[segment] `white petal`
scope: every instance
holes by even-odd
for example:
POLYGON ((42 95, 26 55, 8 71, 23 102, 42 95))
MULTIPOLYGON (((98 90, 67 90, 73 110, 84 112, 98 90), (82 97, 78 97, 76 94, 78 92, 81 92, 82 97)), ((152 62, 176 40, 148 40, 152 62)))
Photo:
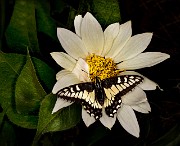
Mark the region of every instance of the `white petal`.
POLYGON ((82 21, 81 28, 81 35, 82 39, 85 44, 86 47, 89 53, 97 53, 95 54, 100 55, 103 49, 104 41, 104 34, 102 29, 100 25, 96 19, 88 12, 87 12, 82 21))
POLYGON ((89 70, 88 65, 82 58, 78 58, 80 59, 78 60, 75 67, 72 72, 76 75, 79 80, 83 82, 87 82, 90 81, 89 76, 88 78, 89 70))
POLYGON ((114 41, 117 36, 119 32, 119 23, 115 23, 110 25, 105 29, 104 33, 105 41, 105 42, 103 51, 101 55, 104 56, 108 53, 112 46, 114 42, 114 41))
POLYGON ((136 56, 135 57, 118 64, 117 66, 118 68, 122 68, 126 70, 133 70, 142 68, 149 67, 153 66, 165 60, 170 57, 168 54, 157 52, 144 52, 146 53, 142 53, 136 56))
POLYGON ((65 88, 63 87, 67 87, 71 85, 80 83, 80 82, 76 76, 75 74, 71 73, 72 74, 68 74, 59 79, 54 86, 52 92, 54 94, 56 94, 59 90, 65 88))
POLYGON ((146 101, 147 102, 143 102, 136 105, 131 105, 132 108, 137 111, 143 113, 149 113, 151 110, 151 108, 148 102, 146 101))
POLYGON ((122 103, 129 105, 134 105, 147 101, 146 93, 140 88, 139 87, 135 87, 135 89, 134 89, 128 93, 123 96, 122 99, 122 103))
POLYGON ((88 127, 95 122, 95 118, 90 116, 86 111, 86 109, 85 111, 82 107, 82 118, 86 126, 88 127))
POLYGON ((127 60, 134 57, 142 52, 146 49, 150 42, 152 37, 152 33, 142 33, 144 34, 139 34, 134 36, 129 39, 129 40, 123 48, 114 59, 115 63, 118 63, 122 61, 127 60))
POLYGON ((68 74, 69 74, 73 73, 67 70, 63 70, 59 71, 56 75, 56 80, 58 80, 68 74))
POLYGON ((115 123, 116 119, 116 115, 113 116, 115 117, 110 117, 106 114, 104 108, 102 111, 102 117, 100 118, 100 122, 106 127, 110 129, 112 128, 115 123))
POLYGON ((88 53, 81 39, 74 33, 66 29, 62 28, 58 28, 57 31, 58 39, 59 39, 62 46, 67 53, 72 57, 76 59, 80 58, 78 57, 85 58, 88 54, 88 53))
POLYGON ((136 137, 139 137, 140 130, 138 122, 135 114, 131 107, 127 105, 122 105, 122 107, 118 110, 117 117, 120 123, 125 130, 131 134, 136 137))
POLYGON ((129 21, 125 23, 120 25, 119 32, 115 40, 114 41, 113 45, 112 47, 106 55, 108 57, 114 58, 121 50, 128 41, 130 38, 132 34, 131 21, 129 21))
POLYGON ((56 63, 62 67, 67 70, 72 71, 76 63, 76 60, 67 54, 62 52, 54 52, 50 53, 52 57, 56 62, 56 63))
POLYGON ((79 15, 75 17, 74 21, 75 31, 76 33, 80 38, 81 34, 81 28, 82 18, 83 20, 82 15, 79 15))
POLYGON ((144 76, 142 76, 144 79, 142 83, 138 85, 138 86, 144 90, 155 90, 158 86, 160 90, 162 90, 157 83, 156 83, 144 76))
POLYGON ((144 90, 155 90, 157 86, 158 87, 160 88, 157 83, 156 83, 144 76, 139 73, 132 71, 125 71, 127 72, 123 72, 119 75, 137 75, 142 76, 144 80, 143 81, 142 83, 137 86, 141 88, 144 90))
POLYGON ((52 111, 52 114, 63 108, 68 106, 72 104, 74 102, 69 102, 63 99, 59 98, 58 97, 54 107, 52 111))

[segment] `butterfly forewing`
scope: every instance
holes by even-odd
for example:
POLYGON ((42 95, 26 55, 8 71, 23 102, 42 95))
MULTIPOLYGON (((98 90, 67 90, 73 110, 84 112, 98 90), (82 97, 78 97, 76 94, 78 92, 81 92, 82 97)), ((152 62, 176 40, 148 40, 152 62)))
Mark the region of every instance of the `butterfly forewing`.
POLYGON ((105 102, 104 100, 104 105, 106 113, 108 116, 113 117, 116 112, 117 114, 117 111, 120 107, 122 102, 121 97, 129 92, 134 88, 140 83, 142 82, 143 78, 141 76, 135 75, 126 75, 124 76, 120 76, 106 79, 102 80, 102 85, 104 88, 105 93, 106 97, 105 102))
POLYGON ((58 97, 64 99, 68 101, 79 102, 83 107, 90 116, 94 116, 97 119, 101 117, 102 115, 102 107, 96 99, 95 94, 95 84, 92 82, 85 82, 87 83, 83 83, 72 85, 68 87, 61 89, 57 94, 58 97))

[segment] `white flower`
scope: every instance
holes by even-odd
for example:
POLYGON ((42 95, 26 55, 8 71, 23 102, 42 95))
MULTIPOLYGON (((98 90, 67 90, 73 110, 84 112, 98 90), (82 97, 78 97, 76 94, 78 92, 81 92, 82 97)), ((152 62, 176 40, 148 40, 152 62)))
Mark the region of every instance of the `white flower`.
MULTIPOLYGON (((56 77, 57 81, 51 93, 55 94, 61 89, 68 86, 82 82, 87 82, 93 80, 92 71, 90 68, 91 59, 88 63, 88 57, 98 57, 107 61, 106 58, 115 63, 113 64, 117 64, 116 68, 123 72, 118 73, 114 71, 113 73, 116 75, 141 75, 144 79, 143 83, 139 84, 133 91, 128 93, 122 97, 122 103, 121 107, 113 118, 106 115, 104 108, 102 110, 102 117, 99 119, 104 126, 110 129, 112 128, 117 118, 124 129, 131 134, 139 138, 140 129, 135 115, 134 110, 143 113, 149 113, 151 110, 150 106, 147 100, 146 93, 142 90, 155 90, 158 85, 154 82, 150 80, 142 75, 132 70, 153 66, 165 60, 170 57, 169 55, 164 53, 158 52, 142 52, 146 49, 150 42, 152 37, 152 33, 144 33, 132 36, 131 21, 129 21, 123 24, 115 23, 110 25, 106 28, 104 33, 101 27, 97 20, 88 12, 87 12, 83 19, 81 15, 76 16, 74 22, 76 34, 66 29, 62 28, 57 28, 57 34, 61 44, 64 49, 67 53, 59 52, 55 52, 51 53, 53 58, 64 70, 57 73, 56 77)), ((53 113, 64 107, 66 107, 72 104, 72 102, 68 102, 60 98, 58 98, 52 112, 53 113)), ((96 121, 94 117, 91 117, 82 107, 82 118, 87 127, 96 121)), ((109 77, 107 72, 100 78, 103 79, 109 77)))

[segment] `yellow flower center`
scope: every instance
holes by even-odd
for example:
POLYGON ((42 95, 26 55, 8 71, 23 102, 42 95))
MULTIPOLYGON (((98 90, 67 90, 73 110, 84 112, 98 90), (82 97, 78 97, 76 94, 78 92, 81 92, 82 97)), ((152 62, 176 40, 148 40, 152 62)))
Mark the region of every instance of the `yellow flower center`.
POLYGON ((107 58, 93 54, 91 54, 86 57, 86 61, 89 67, 89 76, 91 80, 92 81, 94 82, 96 77, 99 77, 101 80, 112 77, 117 76, 120 71, 116 68, 116 64, 114 62, 111 58, 107 58))

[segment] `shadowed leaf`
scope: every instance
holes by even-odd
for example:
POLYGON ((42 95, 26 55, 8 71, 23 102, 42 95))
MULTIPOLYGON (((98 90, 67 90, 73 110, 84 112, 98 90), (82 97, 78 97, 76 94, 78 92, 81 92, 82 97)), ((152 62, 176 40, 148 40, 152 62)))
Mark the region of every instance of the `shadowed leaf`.
POLYGON ((41 135, 48 132, 57 131, 61 131, 69 129, 73 127, 79 122, 80 118, 80 107, 75 104, 74 104, 59 111, 53 114, 51 114, 53 108, 55 104, 56 99, 56 95, 50 94, 43 99, 43 100, 41 104, 38 124, 37 131, 36 135, 34 139, 34 145, 37 143, 41 135))
POLYGON ((121 20, 119 5, 118 0, 103 0, 105 1, 99 0, 93 0, 92 4, 92 8, 93 12, 95 15, 95 16, 100 23, 101 24, 104 26, 108 26, 108 25, 116 22, 120 22, 121 20))
POLYGON ((180 143, 180 134, 179 130, 180 132, 180 127, 179 125, 175 125, 172 129, 163 136, 156 141, 151 144, 151 146, 178 146, 180 143))
POLYGON ((1 129, 0 134, 0 145, 3 146, 16 146, 16 137, 15 132, 12 125, 6 121, 5 121, 1 129))
POLYGON ((48 0, 39 0, 37 1, 36 2, 36 8, 37 24, 37 30, 44 33, 45 34, 46 34, 55 40, 57 40, 56 27, 55 21, 51 18, 50 13, 50 2, 49 4, 48 0))
POLYGON ((16 0, 15 3, 14 10, 11 18, 10 23, 8 27, 6 32, 6 36, 7 42, 10 48, 17 52, 26 53, 27 49, 27 47, 29 48, 30 52, 39 52, 39 47, 38 43, 36 27, 35 12, 35 7, 34 0, 16 0))

